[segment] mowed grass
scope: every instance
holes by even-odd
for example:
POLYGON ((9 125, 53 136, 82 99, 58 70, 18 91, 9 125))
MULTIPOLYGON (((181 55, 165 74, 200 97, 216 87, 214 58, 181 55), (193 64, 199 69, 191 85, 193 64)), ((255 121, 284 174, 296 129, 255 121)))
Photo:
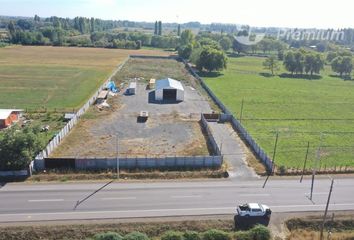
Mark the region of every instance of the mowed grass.
MULTIPOLYGON (((322 73, 322 78, 314 80, 276 76, 272 77, 267 76, 268 71, 263 68, 262 63, 265 58, 253 57, 241 57, 237 58, 229 58, 228 69, 219 74, 206 74, 205 79, 208 85, 237 118, 240 118, 242 100, 244 100, 242 122, 246 128, 265 151, 272 158, 276 133, 280 133, 275 160, 277 165, 295 168, 302 167, 307 150, 307 145, 310 141, 307 167, 311 168, 316 158, 321 160, 317 163, 323 167, 354 166, 354 81, 345 81, 333 75, 328 65, 322 73)), ((286 73, 282 66, 278 74, 286 73)))
POLYGON ((96 90, 110 75, 118 65, 124 61, 130 54, 149 55, 168 55, 169 53, 156 50, 128 50, 85 48, 49 47, 12 46, 0 49, 0 108, 17 108, 38 109, 42 108, 55 109, 77 109, 83 105, 87 100, 96 90))

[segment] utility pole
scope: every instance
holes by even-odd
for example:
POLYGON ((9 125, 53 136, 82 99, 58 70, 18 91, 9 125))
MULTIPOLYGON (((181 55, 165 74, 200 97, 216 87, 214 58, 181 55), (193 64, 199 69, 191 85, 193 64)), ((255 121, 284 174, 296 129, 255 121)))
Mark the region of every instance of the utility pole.
POLYGON ((314 186, 315 176, 317 172, 318 163, 320 158, 321 145, 322 145, 323 134, 321 132, 320 139, 320 144, 317 151, 317 155, 314 163, 312 174, 312 180, 311 185, 310 200, 312 201, 313 196, 313 192, 314 186))
POLYGON ((276 136, 274 147, 273 154, 272 162, 272 166, 270 172, 267 177, 263 185, 263 188, 265 188, 267 182, 270 177, 270 176, 274 174, 275 164, 275 160, 277 147, 279 135, 279 131, 278 133, 277 131, 276 136))
POLYGON ((275 161, 277 148, 278 142, 279 132, 276 133, 276 137, 273 153, 272 163, 272 167, 271 174, 275 173, 274 172, 275 166, 275 161))
POLYGON ((323 235, 324 227, 327 216, 330 200, 333 188, 334 180, 335 179, 332 179, 331 184, 330 190, 329 193, 327 202, 324 215, 323 217, 322 226, 321 224, 320 240, 323 240, 323 235))
POLYGON ((119 152, 118 145, 119 141, 118 134, 116 136, 116 166, 117 176, 117 180, 119 180, 119 152))
POLYGON ((241 104, 240 117, 240 123, 242 123, 243 111, 244 104, 244 100, 243 98, 241 104))
POLYGON ((305 157, 303 169, 301 178, 300 179, 300 183, 302 183, 303 178, 306 167, 308 155, 309 152, 310 142, 308 142, 307 147, 307 149, 305 157))

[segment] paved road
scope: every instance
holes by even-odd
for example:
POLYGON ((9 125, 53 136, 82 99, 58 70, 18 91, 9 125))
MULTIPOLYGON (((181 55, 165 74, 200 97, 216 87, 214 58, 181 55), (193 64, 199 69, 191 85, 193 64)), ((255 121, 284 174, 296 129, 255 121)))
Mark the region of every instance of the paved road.
MULTIPOLYGON (((306 180, 301 184, 296 180, 281 180, 271 179, 264 190, 262 187, 263 181, 247 181, 240 183, 227 180, 214 181, 145 183, 113 183, 83 203, 74 212, 73 208, 77 201, 84 198, 104 184, 73 183, 67 184, 39 184, 35 185, 23 184, 8 184, 0 188, 0 222, 37 221, 54 220, 120 218, 195 215, 218 214, 232 214, 235 210, 235 205, 246 202, 261 202, 267 204, 276 212, 322 211, 325 205, 330 184, 328 179, 317 180, 312 203, 307 196, 309 191, 310 181, 306 180)), ((338 179, 335 183, 330 210, 354 210, 354 193, 353 189, 354 179, 338 179)))

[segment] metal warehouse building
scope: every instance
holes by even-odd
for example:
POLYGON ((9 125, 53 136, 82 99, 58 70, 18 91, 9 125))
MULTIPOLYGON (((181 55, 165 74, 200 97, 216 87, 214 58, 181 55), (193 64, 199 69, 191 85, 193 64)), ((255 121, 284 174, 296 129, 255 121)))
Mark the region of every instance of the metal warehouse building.
POLYGON ((165 101, 165 100, 169 101, 173 100, 174 101, 183 101, 184 99, 184 89, 182 85, 179 81, 169 78, 165 79, 157 80, 155 86, 155 100, 158 101, 165 101))

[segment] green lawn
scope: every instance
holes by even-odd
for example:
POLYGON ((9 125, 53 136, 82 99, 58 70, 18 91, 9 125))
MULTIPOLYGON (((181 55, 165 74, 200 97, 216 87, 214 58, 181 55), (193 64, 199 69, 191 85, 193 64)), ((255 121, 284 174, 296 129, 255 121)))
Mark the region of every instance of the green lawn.
MULTIPOLYGON (((277 166, 302 167, 306 153, 307 142, 310 142, 309 161, 309 168, 316 158, 317 152, 320 157, 322 166, 354 166, 354 81, 345 81, 334 76, 328 66, 322 73, 323 77, 315 80, 281 77, 268 77, 263 74, 269 72, 262 67, 263 58, 251 57, 242 57, 238 58, 229 58, 228 68, 218 76, 205 76, 206 83, 229 109, 233 112, 236 117, 240 116, 241 103, 243 98, 244 104, 242 122, 255 139, 266 151, 272 158, 276 132, 279 132, 279 139, 276 157, 277 166), (322 148, 318 151, 321 137, 322 135, 322 148)), ((278 73, 286 73, 283 68, 278 73)))

